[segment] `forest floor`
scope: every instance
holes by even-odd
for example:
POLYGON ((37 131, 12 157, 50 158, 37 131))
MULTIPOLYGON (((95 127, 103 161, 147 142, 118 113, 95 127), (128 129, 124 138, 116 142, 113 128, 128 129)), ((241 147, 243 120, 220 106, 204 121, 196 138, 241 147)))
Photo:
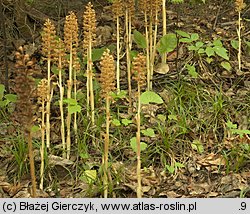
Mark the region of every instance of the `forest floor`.
MULTIPOLYGON (((191 34, 198 33, 199 39, 195 42, 202 42, 204 47, 216 40, 220 40, 227 51, 231 68, 227 68, 224 57, 212 55, 209 60, 205 54, 198 54, 190 49, 189 45, 196 44, 179 43, 176 49, 168 54, 168 68, 161 67, 159 55, 156 59, 156 67, 153 79, 153 90, 159 94, 164 101, 164 104, 151 104, 144 106, 142 112, 143 116, 142 129, 145 131, 141 140, 147 144, 147 148, 141 153, 143 197, 166 197, 170 198, 191 197, 209 198, 214 197, 250 197, 250 13, 250 4, 242 11, 242 72, 237 71, 238 63, 237 50, 233 48, 231 41, 237 40, 237 20, 238 16, 233 1, 208 0, 205 4, 188 2, 176 5, 168 3, 167 12, 167 31, 173 33, 178 30, 191 34), (195 65, 195 73, 187 69, 186 64, 195 65)), ((98 126, 90 129, 88 121, 83 114, 79 114, 78 121, 78 127, 79 145, 73 145, 71 159, 62 159, 60 151, 60 123, 58 105, 53 105, 51 112, 51 136, 52 148, 48 156, 45 173, 44 190, 39 191, 38 197, 102 197, 103 192, 101 175, 102 151, 102 133, 105 128, 105 122, 101 101, 97 104, 98 126), (92 134, 96 136, 97 146, 92 145, 91 139, 92 134)), ((136 197, 136 155, 131 148, 130 143, 131 138, 135 137, 136 129, 135 119, 127 112, 127 99, 121 99, 116 104, 112 103, 113 119, 110 130, 111 134, 109 181, 109 197, 136 197), (128 126, 118 122, 126 118, 131 119, 132 123, 128 126)), ((11 120, 15 103, 5 108, 0 108, 0 197, 30 197, 30 180, 27 145, 15 123, 11 120)), ((76 10, 83 7, 83 1, 76 1, 73 6, 66 5, 63 9, 64 14, 49 10, 37 18, 29 14, 30 22, 37 26, 36 30, 28 32, 22 29, 14 30, 7 29, 7 47, 9 74, 10 93, 13 93, 15 72, 14 55, 17 47, 23 45, 37 58, 39 67, 43 72, 39 78, 46 78, 46 65, 39 62, 41 54, 41 41, 40 34, 43 23, 41 17, 49 17, 58 23, 57 29, 62 29, 64 18, 69 10, 74 10, 79 17, 80 26, 83 11, 76 10)), ((94 1, 94 6, 97 11, 97 35, 99 48, 116 45, 115 26, 109 4, 105 0, 94 1)), ((34 147, 37 181, 39 181, 40 156, 39 158, 40 133, 35 133, 34 140, 34 147)), ((121 59, 121 88, 127 91, 126 68, 126 56, 121 59)), ((143 33, 143 17, 140 13, 134 23, 134 28, 143 33)), ((85 76, 79 78, 83 83, 79 84, 79 89, 86 93, 85 83, 85 76)), ((100 71, 99 62, 94 63, 97 75, 100 71)), ((1 60, 1 73, 4 73, 5 65, 1 60)), ((133 42, 133 50, 142 51, 133 42)), ((6 8, 6 19, 12 8, 6 8)), ((4 39, 0 37, 1 48, 4 47, 4 39)), ((159 39, 163 27, 159 26, 159 39)), ((0 79, 0 83, 4 84, 4 75, 0 79)), ((36 4, 36 10, 41 11, 41 2, 38 8, 36 4)), ((0 55, 4 55, 3 48, 0 55)))

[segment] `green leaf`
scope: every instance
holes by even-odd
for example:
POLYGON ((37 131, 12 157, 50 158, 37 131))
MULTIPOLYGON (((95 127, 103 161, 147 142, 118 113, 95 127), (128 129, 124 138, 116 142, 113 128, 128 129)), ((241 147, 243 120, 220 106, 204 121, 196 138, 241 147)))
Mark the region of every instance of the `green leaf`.
POLYGON ((202 48, 201 47, 198 51, 198 54, 204 54, 205 52, 206 51, 202 48))
POLYGON ((206 60, 209 64, 214 61, 212 58, 207 57, 206 60))
MULTIPOLYGON (((103 48, 98 48, 92 49, 92 62, 99 61, 101 58, 104 52, 107 48, 108 47, 101 47, 103 48)), ((83 63, 86 64, 87 64, 87 57, 84 57, 83 63)), ((112 50, 109 48, 108 48, 108 49, 112 50)))
POLYGON ((72 98, 67 98, 62 101, 65 103, 71 105, 77 105, 78 103, 76 102, 78 101, 72 98))
POLYGON ((180 30, 176 30, 175 32, 179 35, 185 38, 190 38, 190 35, 189 34, 185 32, 180 30))
POLYGON ((170 120, 174 120, 177 121, 178 119, 177 120, 177 115, 171 114, 172 115, 168 115, 168 119, 170 120))
POLYGON ((232 68, 229 62, 223 61, 222 63, 221 61, 221 66, 227 70, 228 71, 230 71, 232 68))
POLYGON ((59 74, 59 70, 57 66, 52 66, 51 70, 53 74, 58 75, 59 74))
POLYGON ((106 49, 105 47, 101 48, 96 48, 92 50, 92 62, 99 61, 101 58, 103 54, 106 49))
POLYGON ((112 122, 113 125, 116 126, 120 126, 121 124, 119 120, 117 119, 113 119, 112 122))
POLYGON ((237 124, 233 124, 231 121, 227 121, 226 126, 230 129, 237 129, 237 124))
POLYGON ((191 34, 191 37, 190 37, 192 41, 195 41, 199 39, 199 35, 196 33, 191 34))
POLYGON ((181 38, 180 40, 179 38, 179 42, 186 43, 191 43, 193 41, 189 38, 181 38))
POLYGON ((177 41, 176 34, 170 33, 165 35, 160 39, 160 40, 157 45, 157 51, 161 54, 168 53, 174 50, 177 46, 177 41))
POLYGON ((117 93, 115 92, 111 92, 111 94, 109 95, 111 95, 113 99, 121 99, 126 98, 127 92, 128 91, 122 90, 121 91, 117 93))
POLYGON ((138 54, 138 51, 132 50, 130 52, 130 58, 133 62, 134 56, 135 58, 138 54))
POLYGON ((7 101, 9 100, 0 100, 0 107, 2 108, 7 106, 9 102, 7 101))
POLYGON ((78 112, 81 112, 81 106, 79 105, 69 105, 68 108, 68 112, 71 114, 78 112))
POLYGON ((235 129, 231 129, 232 133, 234 134, 238 134, 240 137, 241 138, 245 135, 247 134, 250 135, 250 130, 245 130, 235 129))
POLYGON ((179 4, 184 2, 184 0, 172 0, 170 1, 174 4, 179 4))
POLYGON ((163 124, 166 120, 166 116, 162 114, 158 114, 157 117, 163 124))
POLYGON ((122 124, 126 126, 127 126, 133 122, 134 121, 124 118, 126 119, 122 119, 122 124))
POLYGON ((238 50, 239 46, 239 42, 235 40, 231 40, 231 42, 230 42, 232 47, 237 50, 238 50))
POLYGON ((194 140, 191 145, 194 150, 195 150, 200 154, 202 154, 204 152, 204 148, 202 144, 199 140, 194 140))
POLYGON ((205 51, 208 57, 214 56, 214 49, 212 47, 208 46, 209 47, 206 47, 205 51))
POLYGON ((4 94, 5 88, 6 87, 2 84, 0 84, 0 100, 2 100, 4 94))
POLYGON ((136 30, 133 31, 134 39, 135 43, 141 48, 147 48, 146 38, 138 31, 136 30))
POLYGON ((35 125, 33 127, 32 125, 31 132, 35 133, 33 132, 36 132, 40 130, 40 127, 35 125))
POLYGON ((7 94, 4 96, 5 98, 6 99, 10 102, 16 102, 17 100, 17 95, 13 94, 7 94))
POLYGON ((198 72, 197 74, 196 69, 194 65, 188 65, 187 63, 186 67, 190 76, 194 77, 192 78, 197 78, 198 76, 198 72))
POLYGON ((214 46, 223 47, 223 45, 221 41, 222 40, 216 39, 218 40, 214 40, 213 43, 214 46))
POLYGON ((145 130, 141 130, 141 134, 142 133, 146 136, 151 137, 155 137, 155 133, 153 129, 152 128, 148 128, 145 130))
POLYGON ((228 53, 227 55, 227 50, 224 48, 222 47, 216 46, 213 48, 216 54, 221 57, 225 59, 225 60, 229 60, 228 53))
MULTIPOLYGON (((137 146, 136 137, 134 137, 130 139, 130 144, 132 149, 136 154, 137 150, 137 146)), ((140 147, 141 151, 143 151, 147 148, 147 144, 144 142, 140 142, 140 147)))
POLYGON ((147 92, 143 92, 140 97, 141 104, 147 104, 151 103, 162 104, 163 102, 162 98, 156 93, 151 91, 145 91, 147 92))
POLYGON ((81 176, 80 177, 81 180, 89 184, 91 184, 96 180, 97 176, 97 171, 95 170, 85 170, 81 176))
POLYGON ((195 46, 199 48, 201 48, 204 44, 205 43, 199 41, 195 43, 195 46))
POLYGON ((174 166, 166 165, 166 169, 168 170, 170 174, 173 174, 175 170, 175 167, 174 166))
POLYGON ((184 168, 185 166, 185 165, 179 162, 175 162, 175 167, 180 168, 184 168))
POLYGON ((199 48, 194 45, 189 45, 188 48, 188 50, 193 51, 197 51, 199 48))

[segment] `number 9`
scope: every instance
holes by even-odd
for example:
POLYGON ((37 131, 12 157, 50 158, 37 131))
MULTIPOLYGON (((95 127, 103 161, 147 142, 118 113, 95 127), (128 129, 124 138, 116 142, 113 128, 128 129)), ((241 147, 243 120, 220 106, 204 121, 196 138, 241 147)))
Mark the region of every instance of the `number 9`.
POLYGON ((246 210, 246 202, 241 202, 241 210, 246 210))

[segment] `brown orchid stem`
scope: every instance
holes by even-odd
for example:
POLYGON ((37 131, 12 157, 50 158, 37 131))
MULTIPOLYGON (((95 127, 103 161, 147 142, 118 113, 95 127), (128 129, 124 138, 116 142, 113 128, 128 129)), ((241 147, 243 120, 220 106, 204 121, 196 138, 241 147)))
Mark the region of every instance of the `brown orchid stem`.
MULTIPOLYGON (((46 143, 48 150, 50 147, 50 107, 51 109, 50 105, 51 105, 50 101, 51 99, 50 94, 51 86, 50 88, 51 80, 51 76, 50 78, 51 72, 51 59, 52 58, 48 57, 47 64, 47 84, 48 84, 47 86, 48 90, 47 97, 46 114, 46 143)), ((50 55, 50 53, 47 54, 50 55)))
POLYGON ((35 168, 33 152, 32 137, 31 125, 28 132, 27 140, 28 140, 29 159, 30 167, 31 180, 32 184, 32 194, 31 194, 34 199, 37 195, 36 194, 36 185, 35 168))
POLYGON ((63 104, 64 92, 64 88, 62 84, 62 57, 63 56, 59 55, 58 63, 59 75, 59 84, 58 82, 59 88, 60 97, 59 104, 60 109, 61 125, 61 133, 62 147, 63 151, 62 152, 62 157, 65 158, 66 158, 66 147, 65 136, 65 132, 64 115, 63 104))
MULTIPOLYGON (((71 99, 72 83, 72 78, 73 62, 73 57, 72 42, 70 45, 70 54, 69 71, 69 78, 67 84, 68 87, 67 96, 68 99, 71 99)), ((67 139, 66 144, 67 142, 67 147, 66 156, 68 160, 70 158, 71 142, 71 135, 70 131, 71 119, 71 114, 68 109, 67 121, 65 122, 67 122, 66 127, 67 125, 67 139)))
POLYGON ((119 94, 120 90, 120 32, 119 27, 120 29, 119 20, 119 16, 117 15, 116 19, 117 33, 116 31, 117 37, 117 62, 116 73, 117 87, 117 91, 119 94))
MULTIPOLYGON (((167 30, 166 17, 166 0, 162 0, 162 17, 163 33, 162 32, 163 36, 167 34, 167 30)), ((166 63, 166 60, 167 58, 165 53, 163 53, 162 58, 162 63, 166 63)))
POLYGON ((239 9, 238 16, 238 27, 237 31, 238 37, 238 68, 240 74, 241 71, 241 42, 242 44, 241 35, 241 12, 239 9))
POLYGON ((128 17, 130 16, 129 14, 129 10, 127 7, 125 14, 126 31, 126 49, 127 65, 127 70, 128 86, 129 103, 129 108, 131 108, 132 104, 131 96, 132 96, 131 79, 131 67, 130 50, 130 35, 131 33, 129 29, 129 20, 132 20, 128 17))
POLYGON ((109 134, 110 116, 110 98, 108 94, 106 97, 106 132, 105 136, 104 151, 104 176, 103 180, 104 188, 104 198, 107 198, 108 196, 108 160, 109 142, 109 134))
POLYGON ((140 85, 138 81, 138 104, 136 120, 137 124, 136 142, 137 144, 137 198, 141 198, 142 197, 142 193, 141 176, 141 159, 140 155, 141 151, 140 144, 141 137, 140 136, 140 121, 141 121, 140 117, 141 109, 140 92, 140 85))
POLYGON ((43 189, 44 173, 44 160, 45 144, 45 102, 43 98, 42 103, 42 116, 41 120, 42 118, 41 131, 41 145, 40 152, 41 158, 40 175, 40 183, 39 187, 42 191, 43 189))
POLYGON ((152 81, 151 77, 153 72, 153 60, 152 62, 153 58, 153 23, 152 10, 151 13, 149 23, 149 53, 150 59, 149 72, 148 76, 149 74, 149 88, 147 89, 152 90, 152 81))

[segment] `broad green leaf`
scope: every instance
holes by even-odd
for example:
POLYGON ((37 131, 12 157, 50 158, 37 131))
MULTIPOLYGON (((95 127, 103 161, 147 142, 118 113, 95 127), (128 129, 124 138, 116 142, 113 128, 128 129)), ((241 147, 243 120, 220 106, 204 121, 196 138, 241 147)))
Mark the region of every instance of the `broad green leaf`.
POLYGON ((222 63, 221 61, 221 66, 227 70, 228 71, 230 71, 232 68, 229 62, 223 61, 222 63))
POLYGON ((81 112, 81 106, 79 105, 69 105, 68 108, 68 112, 71 114, 78 112, 81 112))
POLYGON ((85 170, 84 172, 80 177, 81 180, 84 181, 89 184, 93 183, 95 181, 97 177, 97 171, 95 170, 85 170))
POLYGON ((155 137, 155 133, 153 129, 152 128, 148 128, 145 130, 141 130, 141 134, 142 133, 146 136, 151 137, 155 137))
POLYGON ((223 45, 221 41, 222 40, 216 39, 218 40, 214 40, 213 43, 214 46, 223 47, 223 45))
POLYGON ((198 76, 198 72, 197 74, 196 69, 194 65, 188 65, 187 63, 186 67, 190 76, 194 77, 192 78, 197 78, 198 76))
POLYGON ((179 42, 186 43, 191 43, 193 41, 189 38, 181 38, 180 40, 179 38, 179 42))
POLYGON ((231 42, 230 42, 232 47, 237 50, 238 50, 239 46, 239 42, 235 40, 231 40, 231 42))
POLYGON ((120 126, 121 124, 119 120, 117 119, 113 119, 112 122, 113 125, 116 126, 120 126))
POLYGON ((157 51, 161 54, 168 53, 174 50, 177 46, 177 41, 176 34, 170 33, 165 35, 160 39, 160 40, 157 45, 157 51))
POLYGON ((133 31, 134 39, 135 43, 141 48, 147 48, 146 38, 138 31, 136 30, 133 31))
POLYGON ((58 75, 59 74, 59 70, 57 66, 52 66, 51 70, 53 74, 58 75))
POLYGON ((0 100, 2 100, 4 94, 5 88, 6 87, 2 84, 0 84, 0 100))
POLYGON ((9 100, 0 100, 0 107, 2 108, 7 106, 9 102, 7 101, 9 100))
POLYGON ((206 51, 202 48, 201 47, 198 51, 198 54, 204 54, 205 52, 206 51))
POLYGON ((126 119, 122 119, 122 124, 126 126, 127 126, 133 122, 134 121, 124 118, 126 119))
MULTIPOLYGON (((132 149, 136 154, 137 150, 137 146, 136 137, 134 137, 130 139, 130 144, 132 149)), ((144 142, 140 142, 140 150, 143 151, 147 148, 147 144, 144 142)))
POLYGON ((16 102, 17 100, 17 95, 13 94, 7 94, 4 96, 8 101, 12 102, 16 102))
POLYGON ((189 34, 185 32, 180 30, 176 30, 176 33, 181 36, 185 38, 190 38, 190 35, 189 34))
POLYGON ((227 55, 227 50, 224 48, 222 47, 216 46, 213 48, 216 54, 221 57, 225 59, 225 60, 229 60, 228 53, 227 55))
POLYGON ((196 33, 192 33, 190 38, 191 38, 192 41, 195 41, 199 39, 199 35, 196 33))
POLYGON ((35 125, 33 127, 32 125, 31 132, 36 132, 40 130, 40 127, 35 125))
POLYGON ((209 47, 206 47, 205 51, 208 57, 214 56, 214 49, 212 47, 208 46, 209 47))
POLYGON ((194 140, 191 145, 193 149, 197 151, 198 153, 202 154, 204 152, 204 148, 202 144, 199 140, 194 140))
POLYGON ((195 46, 199 48, 201 48, 204 44, 205 43, 199 41, 195 43, 195 46))
POLYGON ((188 45, 188 50, 193 51, 197 51, 199 48, 194 45, 190 45, 189 47, 188 45))
POLYGON ((67 98, 62 101, 65 103, 71 105, 77 105, 78 103, 76 102, 78 101, 72 98, 67 98))
POLYGON ((101 58, 103 54, 106 49, 107 48, 95 48, 97 49, 93 49, 92 52, 92 62, 99 61, 101 58))
POLYGON ((147 104, 151 103, 162 104, 163 102, 162 98, 156 93, 152 91, 145 91, 147 92, 143 92, 140 97, 141 104, 147 104))
POLYGON ((170 174, 173 174, 175 170, 175 167, 174 166, 166 165, 166 169, 168 170, 170 174))
MULTIPOLYGON (((107 48, 105 47, 101 47, 103 48, 96 48, 92 50, 92 62, 99 61, 101 58, 104 52, 107 48)), ((84 64, 87 64, 87 57, 85 57, 83 61, 84 64)))

